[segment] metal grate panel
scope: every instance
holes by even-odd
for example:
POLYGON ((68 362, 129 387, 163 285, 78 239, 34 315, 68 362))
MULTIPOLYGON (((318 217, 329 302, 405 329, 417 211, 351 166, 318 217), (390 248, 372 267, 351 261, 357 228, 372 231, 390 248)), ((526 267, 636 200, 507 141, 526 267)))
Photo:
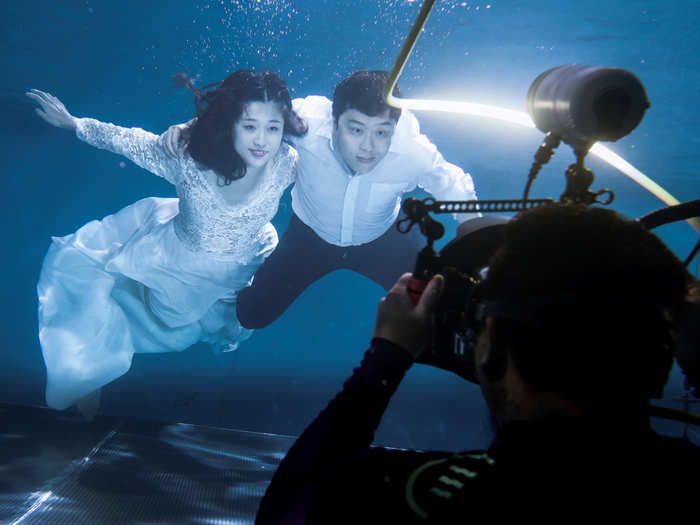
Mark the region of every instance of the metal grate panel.
POLYGON ((40 408, 0 405, 4 428, 0 438, 0 468, 8 482, 0 482, 0 522, 13 524, 178 523, 236 524, 252 523, 260 500, 279 462, 295 439, 291 437, 183 424, 167 424, 99 418, 91 423, 82 422, 79 417, 40 408))

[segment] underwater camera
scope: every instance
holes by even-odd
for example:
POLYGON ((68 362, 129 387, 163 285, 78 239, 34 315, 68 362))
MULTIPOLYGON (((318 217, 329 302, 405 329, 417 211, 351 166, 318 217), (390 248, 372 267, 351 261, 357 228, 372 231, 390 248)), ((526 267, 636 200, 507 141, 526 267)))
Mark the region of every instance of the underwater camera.
MULTIPOLYGON (((488 269, 489 260, 502 243, 504 226, 510 218, 492 213, 516 212, 553 203, 554 199, 529 199, 529 189, 540 168, 552 157, 554 149, 563 141, 573 148, 577 161, 566 169, 566 187, 558 202, 582 204, 610 204, 614 198, 613 192, 605 189, 594 192, 589 189, 594 180, 593 172, 585 168, 583 159, 596 141, 615 141, 631 132, 639 123, 649 105, 643 85, 633 74, 622 69, 579 65, 564 65, 542 73, 531 85, 527 98, 528 110, 537 127, 547 135, 535 155, 522 198, 507 200, 447 201, 406 199, 402 206, 405 216, 396 226, 404 233, 417 226, 428 241, 418 255, 409 285, 409 294, 415 305, 431 276, 440 272, 446 279, 443 294, 435 315, 434 340, 416 361, 453 372, 471 382, 477 382, 474 358, 474 348, 484 317, 498 312, 499 304, 484 304, 479 301, 479 286, 488 269), (444 226, 430 214, 466 212, 488 214, 464 222, 459 226, 456 237, 437 253, 432 244, 444 235, 444 226)), ((700 199, 659 210, 639 219, 648 229, 700 215, 700 199)), ((692 386, 700 386, 700 365, 697 354, 700 322, 699 304, 691 323, 693 333, 685 344, 691 354, 683 368, 692 386)), ((686 261, 686 266, 697 254, 699 242, 686 261)))

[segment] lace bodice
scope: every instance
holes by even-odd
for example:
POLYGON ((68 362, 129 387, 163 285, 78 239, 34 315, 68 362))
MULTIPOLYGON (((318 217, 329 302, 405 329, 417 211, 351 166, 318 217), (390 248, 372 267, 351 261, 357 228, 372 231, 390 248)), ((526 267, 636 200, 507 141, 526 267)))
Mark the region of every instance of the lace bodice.
POLYGON ((265 226, 277 212, 279 201, 284 191, 294 180, 297 154, 293 148, 283 143, 277 155, 269 164, 265 175, 246 201, 239 204, 228 204, 214 184, 210 183, 206 176, 207 168, 193 160, 187 153, 183 153, 177 158, 170 157, 165 151, 158 136, 138 128, 125 128, 87 118, 76 119, 76 135, 93 146, 125 156, 141 167, 167 180, 175 185, 180 201, 179 213, 174 220, 174 227, 178 238, 191 250, 205 252, 218 257, 244 261, 257 253, 257 242, 265 226))

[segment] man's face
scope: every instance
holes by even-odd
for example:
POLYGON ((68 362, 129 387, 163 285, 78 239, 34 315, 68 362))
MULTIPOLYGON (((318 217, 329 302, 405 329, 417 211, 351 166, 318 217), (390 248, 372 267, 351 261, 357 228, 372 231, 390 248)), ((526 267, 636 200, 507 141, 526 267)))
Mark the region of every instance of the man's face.
POLYGON ((369 116, 355 109, 349 109, 342 113, 336 123, 334 135, 334 142, 344 161, 350 170, 356 174, 363 174, 372 170, 384 157, 389 149, 396 124, 389 116, 389 110, 382 114, 375 116, 369 116))

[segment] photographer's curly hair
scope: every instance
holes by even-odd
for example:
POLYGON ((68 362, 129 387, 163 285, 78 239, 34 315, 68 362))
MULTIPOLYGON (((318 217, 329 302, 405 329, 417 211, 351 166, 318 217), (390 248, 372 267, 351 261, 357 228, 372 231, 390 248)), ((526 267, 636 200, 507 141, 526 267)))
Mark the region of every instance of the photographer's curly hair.
POLYGON ((506 349, 521 377, 534 390, 558 394, 583 407, 599 407, 626 401, 639 401, 661 396, 674 356, 672 322, 682 309, 692 278, 681 262, 660 239, 637 222, 627 219, 611 210, 594 207, 555 204, 524 212, 507 225, 504 244, 492 258, 483 287, 483 299, 521 301, 527 298, 544 298, 536 308, 533 322, 495 317, 492 326, 492 346, 506 349))
POLYGON ((292 109, 290 93, 283 80, 273 72, 258 73, 252 70, 239 70, 230 74, 224 81, 210 84, 199 90, 195 89, 189 76, 184 73, 179 73, 173 78, 176 83, 187 87, 194 92, 198 117, 189 130, 187 150, 194 159, 211 169, 224 179, 224 185, 244 176, 246 172, 246 166, 243 160, 234 149, 232 129, 234 124, 241 116, 247 104, 251 102, 276 102, 284 117, 284 135, 300 136, 306 133, 308 126, 292 109), (206 90, 217 85, 216 90, 206 90))

